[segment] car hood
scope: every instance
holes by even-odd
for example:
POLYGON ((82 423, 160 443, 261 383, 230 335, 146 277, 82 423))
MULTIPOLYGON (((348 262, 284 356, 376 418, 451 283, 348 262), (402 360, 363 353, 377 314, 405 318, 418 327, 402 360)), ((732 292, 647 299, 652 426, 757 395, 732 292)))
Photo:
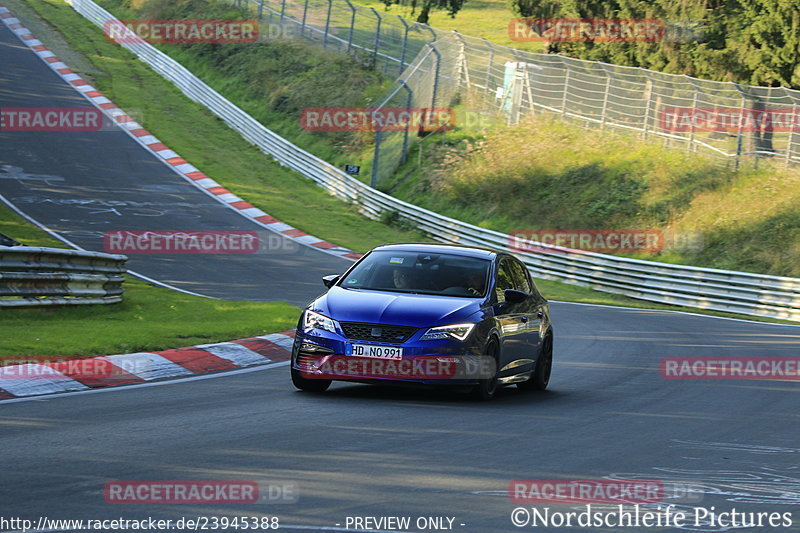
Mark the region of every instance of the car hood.
POLYGON ((428 295, 422 295, 349 289, 334 286, 327 293, 316 300, 311 308, 337 321, 389 324, 419 327, 428 327, 466 322, 481 309, 481 301, 475 299, 428 295))

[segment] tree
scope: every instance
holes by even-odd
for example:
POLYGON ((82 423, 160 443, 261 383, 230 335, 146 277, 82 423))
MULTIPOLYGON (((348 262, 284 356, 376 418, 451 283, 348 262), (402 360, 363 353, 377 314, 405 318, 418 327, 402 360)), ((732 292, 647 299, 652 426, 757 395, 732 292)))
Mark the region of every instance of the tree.
POLYGON ((574 18, 592 18, 608 16, 612 13, 617 12, 622 8, 617 0, 507 0, 508 5, 512 12, 526 18, 553 18, 557 17, 574 18))
POLYGON ((524 18, 553 18, 559 16, 561 9, 561 4, 556 0, 509 0, 508 5, 512 12, 524 18))
POLYGON ((800 2, 796 0, 506 0, 512 12, 525 18, 631 18, 660 19, 668 23, 695 24, 699 31, 696 37, 667 39, 657 42, 549 42, 548 52, 564 54, 573 57, 639 67, 721 81, 733 81, 746 84, 800 88, 800 2))
POLYGON ((417 17, 416 22, 427 24, 429 22, 429 18, 431 11, 442 9, 446 9, 450 17, 454 18, 457 12, 461 10, 466 0, 383 0, 384 4, 388 6, 395 4, 410 6, 412 15, 416 13, 419 7, 419 14, 417 17))
POLYGON ((739 0, 738 14, 747 24, 742 25, 739 38, 729 40, 728 46, 737 56, 749 77, 745 82, 755 84, 771 86, 792 86, 796 87, 800 85, 800 5, 794 0, 739 0))

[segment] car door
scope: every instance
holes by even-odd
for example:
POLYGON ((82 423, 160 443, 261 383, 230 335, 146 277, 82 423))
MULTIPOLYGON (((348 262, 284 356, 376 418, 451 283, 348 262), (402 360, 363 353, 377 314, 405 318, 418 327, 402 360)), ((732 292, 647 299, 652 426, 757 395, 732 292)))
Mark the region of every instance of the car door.
POLYGON ((495 312, 495 319, 500 338, 500 358, 499 362, 500 376, 514 374, 513 363, 522 357, 525 352, 526 345, 524 339, 527 317, 526 307, 528 303, 524 302, 514 303, 506 302, 504 290, 515 288, 513 259, 508 256, 501 256, 498 261, 494 286, 495 312))
POLYGON ((525 301, 521 302, 519 310, 523 324, 521 335, 520 360, 528 359, 535 360, 540 348, 541 339, 540 334, 541 326, 544 315, 543 300, 533 284, 529 273, 523 263, 516 259, 512 259, 512 279, 514 288, 529 295, 525 301))

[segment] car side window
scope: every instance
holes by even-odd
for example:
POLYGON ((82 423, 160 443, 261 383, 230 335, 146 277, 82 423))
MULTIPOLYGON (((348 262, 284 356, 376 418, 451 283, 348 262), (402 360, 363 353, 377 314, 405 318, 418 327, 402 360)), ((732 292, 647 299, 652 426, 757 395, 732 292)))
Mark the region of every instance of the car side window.
POLYGON ((495 292, 496 300, 500 303, 505 302, 504 290, 514 288, 514 277, 510 261, 508 259, 502 258, 499 264, 497 275, 497 280, 495 284, 495 292))
POLYGON ((536 285, 535 281, 526 268, 526 274, 532 289, 532 293, 536 299, 540 301, 545 299, 544 298, 536 285))
POLYGON ((525 267, 518 261, 514 260, 509 262, 511 263, 514 289, 530 294, 531 292, 531 285, 529 281, 525 267))

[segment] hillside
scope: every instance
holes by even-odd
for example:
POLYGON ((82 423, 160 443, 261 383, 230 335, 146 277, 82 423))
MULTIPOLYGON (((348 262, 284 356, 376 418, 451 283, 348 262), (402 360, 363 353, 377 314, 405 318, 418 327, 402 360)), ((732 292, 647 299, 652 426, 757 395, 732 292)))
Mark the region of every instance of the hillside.
MULTIPOLYGON (((449 131, 446 143, 426 142, 422 168, 416 168, 418 157, 410 157, 395 179, 380 186, 401 198, 472 223, 496 230, 630 228, 701 232, 701 247, 671 249, 661 254, 640 254, 643 258, 782 275, 800 275, 800 183, 797 172, 762 161, 761 168, 734 171, 705 156, 666 149, 658 142, 642 141, 636 136, 583 129, 578 126, 544 120, 509 129, 499 124, 485 131, 449 131)), ((369 165, 371 133, 306 132, 300 126, 299 114, 303 107, 331 106, 356 107, 368 105, 387 85, 387 80, 347 59, 301 41, 280 41, 272 39, 252 45, 173 44, 159 46, 210 83, 216 89, 271 128, 311 152, 340 166, 347 162, 369 165)), ((120 16, 175 17, 237 17, 236 9, 207 1, 176 3, 149 0, 137 8, 116 0, 103 2, 120 16)))
POLYGON ((633 134, 584 129, 576 125, 541 118, 512 128, 499 127, 483 135, 449 134, 444 149, 428 150, 426 169, 415 169, 415 161, 398 172, 406 177, 387 187, 394 195, 430 209, 495 230, 507 232, 523 229, 608 229, 630 228, 669 231, 688 236, 691 242, 660 253, 645 253, 634 256, 646 259, 791 276, 800 276, 800 173, 795 169, 784 169, 783 161, 735 171, 720 164, 719 159, 667 149, 657 141, 643 141, 633 134))

